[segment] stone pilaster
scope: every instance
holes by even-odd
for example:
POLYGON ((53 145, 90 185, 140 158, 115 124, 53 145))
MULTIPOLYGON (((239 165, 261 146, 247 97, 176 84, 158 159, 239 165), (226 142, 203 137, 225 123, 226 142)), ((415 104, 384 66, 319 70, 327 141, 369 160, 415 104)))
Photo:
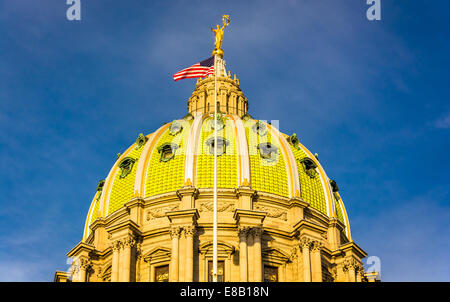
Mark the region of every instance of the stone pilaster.
MULTIPOLYGON (((197 209, 193 208, 191 209, 186 209, 168 212, 166 214, 170 222, 171 228, 172 243, 171 270, 169 278, 170 280, 175 282, 193 280, 193 263, 194 233, 198 218, 200 217, 197 209), (181 243, 180 241, 180 236, 183 231, 186 236, 181 243), (180 242, 182 248, 184 248, 182 256, 180 253, 180 242)), ((189 194, 183 196, 190 196, 189 194)))
POLYGON ((169 278, 171 282, 178 282, 179 280, 179 240, 181 233, 182 229, 179 227, 171 227, 169 231, 171 237, 172 243, 171 260, 170 267, 170 271, 169 278))
POLYGON ((136 244, 136 240, 134 236, 130 235, 128 236, 122 240, 123 254, 122 258, 123 264, 120 281, 125 282, 130 282, 131 280, 131 261, 132 249, 136 244))
POLYGON ((364 269, 362 265, 363 264, 358 264, 356 268, 356 282, 362 282, 362 281, 364 277, 364 269))
POLYGON ((257 227, 255 227, 251 229, 253 237, 254 253, 254 281, 257 282, 262 282, 262 260, 261 245, 262 229, 257 227))
POLYGON ((179 198, 181 202, 181 209, 190 209, 195 208, 195 200, 198 195, 198 191, 194 186, 187 184, 181 188, 181 189, 177 190, 177 195, 179 198))
POLYGON ((248 265, 247 244, 247 238, 249 231, 249 227, 238 227, 239 245, 239 260, 240 278, 240 282, 247 282, 248 280, 248 265))
POLYGON ((118 282, 119 280, 120 269, 119 268, 120 255, 120 251, 122 247, 122 244, 120 240, 116 240, 111 243, 112 254, 112 258, 111 277, 111 282, 118 282))
POLYGON ((347 281, 350 282, 356 282, 356 270, 358 266, 359 263, 353 258, 348 258, 344 260, 343 266, 343 270, 347 275, 347 281))
POLYGON ((331 250, 335 250, 339 248, 341 243, 340 239, 341 237, 341 232, 343 232, 345 227, 337 218, 330 218, 327 234, 328 242, 331 250))
POLYGON ((185 281, 188 282, 193 282, 193 277, 194 265, 193 267, 194 260, 193 256, 194 244, 194 239, 196 232, 196 227, 192 225, 190 226, 185 226, 184 228, 184 232, 186 239, 186 258, 185 281))
POLYGON ((311 270, 310 253, 311 241, 309 238, 305 237, 301 237, 299 241, 299 244, 302 250, 303 266, 303 276, 304 282, 311 282, 312 278, 311 277, 311 270))
POLYGON ((290 281, 295 282, 299 281, 299 273, 301 270, 300 262, 299 260, 299 256, 301 253, 300 249, 296 247, 295 246, 292 250, 289 258, 291 270, 291 279, 287 281, 290 281))
POLYGON ((240 186, 236 191, 237 196, 239 201, 237 206, 241 209, 248 210, 252 210, 253 206, 253 197, 255 196, 256 192, 256 191, 246 186, 240 186))
POLYGON ((87 274, 92 266, 92 262, 88 259, 84 258, 81 258, 80 261, 80 282, 86 282, 87 280, 87 274))
POLYGON ((315 282, 321 282, 323 281, 322 274, 322 269, 321 252, 322 246, 323 246, 321 242, 317 240, 312 241, 311 252, 311 261, 312 281, 315 282))

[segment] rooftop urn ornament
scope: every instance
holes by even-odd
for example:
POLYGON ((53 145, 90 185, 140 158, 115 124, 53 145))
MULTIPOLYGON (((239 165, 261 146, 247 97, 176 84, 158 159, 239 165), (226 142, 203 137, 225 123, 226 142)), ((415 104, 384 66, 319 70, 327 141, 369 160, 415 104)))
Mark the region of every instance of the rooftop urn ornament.
POLYGON ((215 48, 212 53, 213 57, 214 56, 216 55, 223 59, 224 54, 223 50, 221 48, 223 40, 224 29, 229 25, 230 20, 229 15, 223 15, 222 18, 223 22, 223 26, 219 28, 219 25, 216 25, 216 28, 211 28, 212 32, 214 32, 215 36, 215 48))

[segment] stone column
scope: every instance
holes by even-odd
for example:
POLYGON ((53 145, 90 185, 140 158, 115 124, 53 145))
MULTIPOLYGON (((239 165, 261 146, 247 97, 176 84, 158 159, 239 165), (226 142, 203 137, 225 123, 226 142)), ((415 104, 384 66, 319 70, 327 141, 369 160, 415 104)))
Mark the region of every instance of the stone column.
POLYGON ((179 270, 179 240, 181 229, 178 227, 173 227, 169 230, 172 240, 171 262, 170 265, 170 273, 169 278, 171 282, 178 282, 179 278, 178 274, 179 270))
POLYGON ((286 281, 296 282, 300 282, 299 273, 301 270, 299 259, 299 255, 301 255, 300 249, 296 247, 292 249, 289 259, 290 261, 289 265, 290 269, 289 274, 286 281))
POLYGON ((303 256, 302 252, 300 248, 297 248, 296 251, 297 251, 296 258, 296 270, 295 281, 300 282, 305 280, 303 280, 304 278, 303 270, 303 256))
POLYGON ((121 273, 122 277, 121 277, 120 281, 125 282, 130 282, 130 278, 131 254, 131 250, 137 242, 133 236, 127 236, 123 241, 123 255, 122 259, 123 263, 123 270, 121 273))
POLYGON ((247 282, 248 280, 248 274, 247 253, 247 241, 248 227, 238 227, 238 234, 240 243, 239 244, 239 259, 240 277, 240 281, 243 282, 247 282))
POLYGON ((150 264, 149 266, 150 268, 150 282, 154 282, 156 281, 155 278, 155 266, 150 264))
POLYGON ((286 264, 282 264, 279 268, 280 274, 279 278, 279 282, 284 282, 288 281, 286 279, 286 264))
POLYGON ((300 245, 302 249, 303 265, 304 282, 311 282, 311 273, 310 256, 310 252, 311 240, 306 237, 302 237, 300 240, 300 245))
POLYGON ((88 271, 91 265, 91 261, 89 259, 85 259, 83 258, 78 261, 80 261, 79 272, 79 282, 86 282, 87 271, 88 271))
POLYGON ((196 230, 195 226, 188 226, 184 227, 184 232, 186 239, 186 256, 185 277, 185 281, 188 282, 193 282, 193 269, 194 271, 193 262, 194 238, 196 231, 196 230))
POLYGON ((254 243, 254 275, 255 273, 254 280, 256 282, 262 282, 262 262, 261 243, 262 229, 257 227, 252 229, 252 233, 254 238, 253 245, 254 243))
POLYGON ((352 258, 348 259, 347 258, 344 262, 344 266, 343 268, 346 273, 347 271, 348 277, 348 282, 356 282, 356 272, 357 262, 352 258))
POLYGON ((247 240, 247 270, 248 282, 254 282, 255 280, 255 266, 256 264, 254 254, 254 245, 252 228, 248 227, 247 240))
POLYGON ((206 276, 208 279, 207 265, 205 258, 206 258, 205 255, 206 252, 201 252, 199 255, 199 282, 207 282, 207 279, 205 279, 205 274, 206 276))
POLYGON ((113 241, 111 245, 112 251, 112 259, 111 278, 111 282, 118 282, 119 280, 119 255, 121 247, 121 243, 120 240, 115 240, 117 241, 113 241))
POLYGON ((315 282, 322 282, 322 270, 321 257, 321 253, 322 243, 318 241, 313 241, 312 248, 311 258, 312 266, 312 281, 315 282))
POLYGON ((358 265, 356 275, 356 282, 362 282, 362 278, 364 274, 364 271, 362 265, 358 265))

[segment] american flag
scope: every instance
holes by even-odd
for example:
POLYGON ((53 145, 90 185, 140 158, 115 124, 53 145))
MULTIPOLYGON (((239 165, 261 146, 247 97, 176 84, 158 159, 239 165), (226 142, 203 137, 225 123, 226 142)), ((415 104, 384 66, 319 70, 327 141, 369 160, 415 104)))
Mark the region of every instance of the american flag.
POLYGON ((214 74, 214 56, 211 57, 205 60, 195 64, 176 73, 173 76, 174 81, 176 81, 187 78, 191 78, 206 77, 206 76, 214 74))

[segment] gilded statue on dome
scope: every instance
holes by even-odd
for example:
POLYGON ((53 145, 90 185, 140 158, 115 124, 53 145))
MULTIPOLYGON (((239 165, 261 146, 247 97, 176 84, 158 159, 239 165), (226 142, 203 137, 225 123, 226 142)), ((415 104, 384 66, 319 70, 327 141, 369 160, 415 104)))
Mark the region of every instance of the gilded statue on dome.
POLYGON ((223 51, 221 48, 223 40, 224 29, 229 25, 230 20, 229 15, 223 15, 222 18, 223 22, 223 26, 219 28, 219 25, 216 25, 216 28, 211 28, 212 32, 214 32, 215 36, 215 49, 214 49, 212 54, 214 55, 218 55, 223 58, 223 51))

